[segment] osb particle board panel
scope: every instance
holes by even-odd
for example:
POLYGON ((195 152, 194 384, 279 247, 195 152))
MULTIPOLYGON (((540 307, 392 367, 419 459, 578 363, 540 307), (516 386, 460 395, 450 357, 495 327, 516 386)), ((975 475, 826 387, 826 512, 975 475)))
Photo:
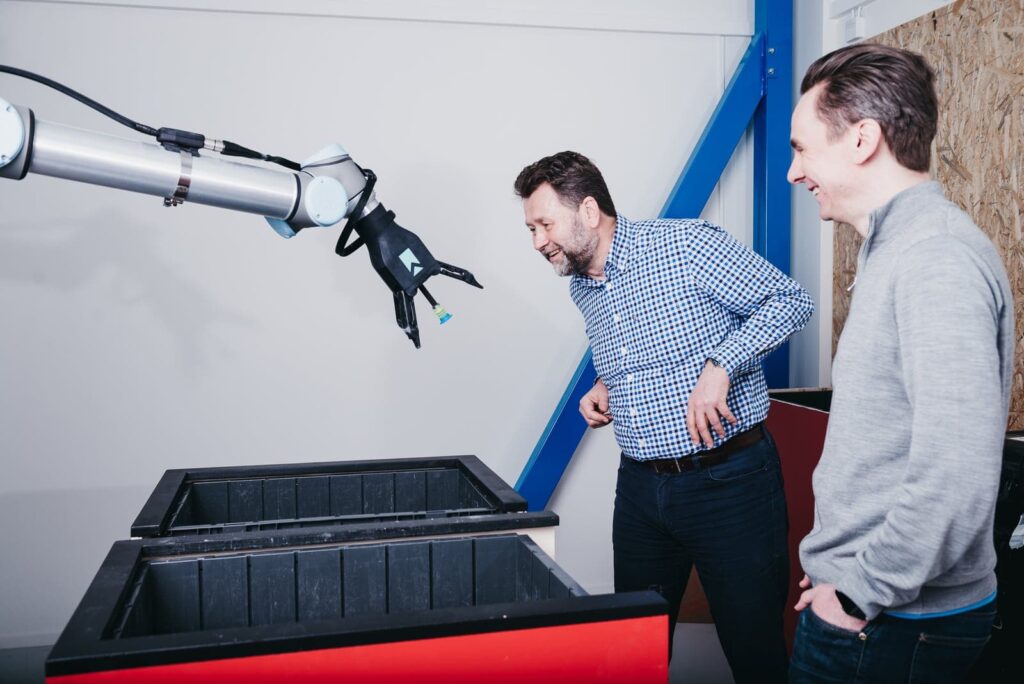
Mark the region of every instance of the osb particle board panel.
MULTIPOLYGON (((1008 430, 1024 430, 1024 237, 1024 15, 1024 0, 958 0, 948 6, 893 29, 870 40, 923 53, 936 71, 940 118, 933 150, 931 174, 942 184, 948 197, 962 207, 991 238, 1003 258, 1014 292, 1016 311, 1016 347, 1012 398, 1008 430)), ((846 291, 854 277, 861 238, 850 226, 837 224, 834 242, 833 302, 833 353, 849 308, 851 293, 846 291)))

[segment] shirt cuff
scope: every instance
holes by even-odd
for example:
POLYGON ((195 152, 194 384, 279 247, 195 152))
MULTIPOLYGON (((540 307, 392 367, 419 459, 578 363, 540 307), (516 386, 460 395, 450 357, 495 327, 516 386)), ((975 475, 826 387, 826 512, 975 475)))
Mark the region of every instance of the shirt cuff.
POLYGON ((708 357, 714 359, 726 371, 730 378, 733 378, 735 373, 747 362, 751 359, 752 355, 746 348, 743 342, 735 337, 730 337, 708 354, 708 357))

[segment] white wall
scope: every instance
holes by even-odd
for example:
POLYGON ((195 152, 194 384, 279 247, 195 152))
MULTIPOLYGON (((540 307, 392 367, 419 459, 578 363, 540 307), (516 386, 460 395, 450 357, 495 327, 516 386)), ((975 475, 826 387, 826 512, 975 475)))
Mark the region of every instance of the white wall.
MULTIPOLYGON (((619 209, 629 217, 650 217, 661 207, 753 30, 753 0, 596 2, 570 1, 376 0, 61 3, 0 0, 0 61, 53 77, 142 122, 191 129, 297 159, 335 140, 380 176, 379 197, 439 258, 471 269, 488 289, 480 292, 451 281, 431 281, 432 291, 455 315, 442 330, 422 306, 423 349, 416 352, 394 324, 391 298, 361 252, 343 261, 332 253, 338 230, 307 231, 290 241, 279 239, 260 218, 197 206, 163 209, 158 199, 34 176, 20 182, 0 181, 0 448, 0 647, 49 643, 63 626, 113 541, 127 536, 132 520, 164 469, 179 467, 473 453, 514 483, 586 345, 582 323, 561 282, 532 251, 511 184, 522 165, 567 147, 585 152, 603 168, 619 209)), ((561 516, 558 561, 592 592, 611 589, 610 515, 617 450, 610 430, 588 434, 551 505, 561 516)), ((0 75, 0 97, 32 107, 40 118, 133 138, 132 133, 42 86, 0 75)), ((750 141, 740 151, 705 214, 750 241, 750 141)))
MULTIPOLYGON (((790 368, 790 387, 817 387, 828 383, 820 378, 821 366, 820 332, 822 328, 830 330, 831 316, 826 314, 825 300, 831 297, 831 276, 826 280, 821 277, 821 248, 822 232, 820 223, 817 219, 817 202, 799 186, 792 191, 791 252, 792 276, 807 289, 815 303, 815 311, 805 330, 791 341, 790 368)), ((793 12, 794 20, 793 71, 794 77, 793 104, 799 99, 799 85, 807 66, 821 55, 822 0, 794 0, 793 12)), ((830 363, 830 349, 826 354, 826 373, 830 363)))

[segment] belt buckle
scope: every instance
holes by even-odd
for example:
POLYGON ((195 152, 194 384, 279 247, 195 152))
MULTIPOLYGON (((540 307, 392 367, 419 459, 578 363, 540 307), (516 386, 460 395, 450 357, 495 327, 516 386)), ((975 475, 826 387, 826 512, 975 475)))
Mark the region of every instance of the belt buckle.
POLYGON ((683 459, 659 459, 654 466, 655 471, 661 474, 673 474, 685 472, 685 470, 682 466, 683 459))

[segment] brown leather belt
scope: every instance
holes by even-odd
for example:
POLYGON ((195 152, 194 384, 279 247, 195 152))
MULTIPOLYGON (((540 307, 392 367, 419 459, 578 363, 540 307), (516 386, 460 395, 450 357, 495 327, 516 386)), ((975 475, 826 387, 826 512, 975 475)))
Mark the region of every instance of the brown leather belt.
POLYGON ((760 441, 764 435, 761 422, 734 436, 720 446, 707 451, 677 459, 657 459, 638 462, 660 473, 677 473, 701 469, 723 463, 736 451, 752 446, 760 441))

